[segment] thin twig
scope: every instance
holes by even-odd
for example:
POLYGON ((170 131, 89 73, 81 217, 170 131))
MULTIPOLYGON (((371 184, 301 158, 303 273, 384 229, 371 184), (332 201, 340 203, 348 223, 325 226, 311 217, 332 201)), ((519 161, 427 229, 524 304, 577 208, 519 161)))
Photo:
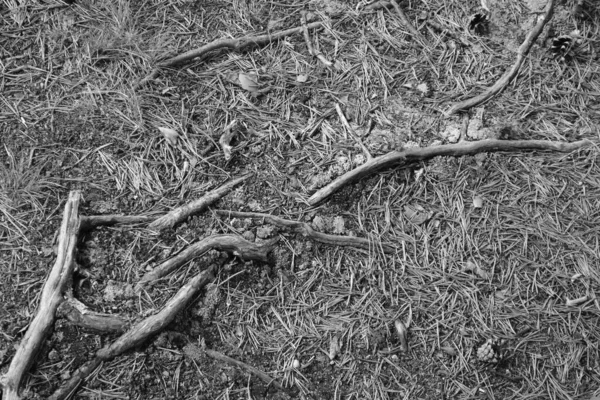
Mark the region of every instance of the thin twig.
POLYGON ((348 184, 387 168, 404 166, 411 163, 439 156, 451 156, 455 157, 475 154, 483 152, 494 152, 518 150, 547 150, 563 152, 569 152, 593 144, 588 140, 583 140, 571 143, 539 140, 505 140, 489 139, 475 142, 466 142, 421 148, 411 148, 401 151, 395 151, 375 158, 346 173, 318 191, 309 198, 308 203, 314 205, 322 201, 348 184))
POLYGON ((311 56, 315 57, 321 61, 326 67, 330 67, 334 64, 326 58, 321 52, 316 50, 312 44, 309 33, 307 24, 306 15, 306 11, 301 12, 301 22, 304 36, 307 47, 309 52, 311 56))
POLYGON ((341 121, 345 128, 352 137, 354 141, 358 143, 362 149, 363 152, 368 161, 373 158, 366 146, 363 143, 352 127, 351 127, 346 118, 340 106, 336 103, 335 107, 339 117, 341 121))
MULTIPOLYGON (((211 42, 199 48, 191 50, 159 63, 155 69, 138 83, 138 86, 143 85, 157 76, 160 70, 164 68, 171 67, 184 63, 213 51, 228 48, 234 51, 240 51, 251 46, 258 46, 270 43, 288 36, 297 34, 303 32, 303 27, 300 26, 277 32, 254 36, 249 36, 233 39, 219 39, 211 42)), ((306 29, 315 29, 324 25, 325 21, 316 21, 306 25, 306 29)))
POLYGON ((445 113, 448 116, 463 110, 469 109, 483 103, 499 93, 516 77, 523 62, 536 40, 543 30, 544 26, 552 19, 554 4, 555 0, 548 0, 543 16, 540 17, 536 25, 526 38, 519 48, 517 58, 511 69, 506 72, 494 85, 481 94, 466 100, 456 103, 449 108, 445 113))
MULTIPOLYGON (((323 243, 336 246, 345 246, 359 248, 367 250, 371 250, 375 248, 375 244, 367 239, 348 236, 334 235, 327 234, 315 231, 309 224, 297 221, 288 220, 268 214, 252 212, 244 212, 224 210, 214 210, 217 215, 228 217, 243 218, 249 218, 262 219, 270 223, 283 228, 291 229, 313 240, 323 243)), ((394 253, 394 247, 388 244, 381 244, 382 251, 386 253, 394 253)))
POLYGON ((150 223, 149 228, 159 231, 170 228, 182 222, 191 216, 199 213, 203 211, 209 206, 224 196, 237 186, 253 175, 251 174, 247 174, 226 183, 201 197, 201 198, 177 208, 150 223))

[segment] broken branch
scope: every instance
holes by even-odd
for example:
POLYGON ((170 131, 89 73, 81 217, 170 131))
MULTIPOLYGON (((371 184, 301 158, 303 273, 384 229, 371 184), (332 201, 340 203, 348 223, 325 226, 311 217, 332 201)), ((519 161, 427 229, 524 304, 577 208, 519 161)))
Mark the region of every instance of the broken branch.
POLYGON ((23 376, 35 360, 36 355, 44 342, 53 325, 57 308, 63 300, 63 296, 68 282, 70 282, 74 265, 75 248, 78 240, 80 221, 78 211, 81 195, 79 191, 71 191, 66 203, 58 241, 57 259, 43 287, 37 312, 22 340, 18 349, 3 380, 3 400, 19 400, 19 388, 23 376))
POLYGON ((526 38, 519 48, 517 58, 511 69, 506 72, 494 85, 481 94, 466 100, 454 104, 444 113, 448 116, 463 110, 469 109, 483 103, 499 93, 515 78, 525 58, 546 24, 552 19, 554 4, 555 0, 549 0, 544 11, 544 15, 540 17, 536 25, 526 38))
POLYGON ((267 261, 267 255, 274 245, 274 241, 270 241, 259 245, 248 241, 240 237, 232 235, 214 235, 206 238, 189 246, 174 257, 164 262, 143 276, 136 286, 138 290, 145 285, 166 275, 175 269, 194 258, 212 249, 216 249, 229 252, 245 260, 252 260, 267 261))
POLYGON ((248 174, 228 182, 216 189, 206 194, 201 198, 177 208, 150 223, 149 228, 159 231, 170 228, 186 219, 192 215, 197 214, 205 210, 207 207, 221 198, 231 191, 235 187, 249 178, 253 174, 248 174))
POLYGON ((58 309, 57 315, 67 320, 72 324, 91 331, 106 333, 121 333, 125 331, 129 324, 127 320, 118 315, 99 313, 91 310, 85 305, 71 295, 68 295, 66 300, 61 303, 58 309))
POLYGON ((564 152, 569 152, 593 144, 588 140, 584 140, 568 143, 540 140, 505 140, 489 139, 475 142, 466 142, 421 148, 411 148, 401 151, 395 151, 369 160, 356 168, 345 173, 326 186, 320 189, 309 198, 308 203, 314 205, 322 201, 346 185, 384 169, 392 167, 400 167, 411 163, 428 159, 439 156, 451 156, 456 157, 475 154, 482 152, 496 152, 516 150, 546 150, 564 152))

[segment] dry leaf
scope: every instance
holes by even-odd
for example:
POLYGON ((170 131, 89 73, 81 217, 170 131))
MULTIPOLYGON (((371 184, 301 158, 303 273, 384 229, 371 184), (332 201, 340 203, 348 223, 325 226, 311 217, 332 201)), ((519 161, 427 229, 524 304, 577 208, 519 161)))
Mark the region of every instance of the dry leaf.
POLYGON ((298 81, 296 82, 304 83, 308 81, 309 76, 305 74, 300 74, 302 75, 298 75, 296 79, 298 81))
POLYGON ((238 78, 242 88, 252 93, 257 93, 259 90, 258 82, 258 78, 256 75, 241 73, 240 72, 238 78))
POLYGON ((160 127, 158 129, 163 135, 167 142, 173 146, 177 146, 177 140, 179 136, 178 132, 170 128, 166 128, 160 127))
POLYGON ((464 271, 470 271, 474 273, 480 277, 481 278, 485 280, 489 279, 491 277, 491 273, 486 270, 483 268, 478 264, 474 262, 469 260, 468 262, 467 260, 465 267, 464 266, 464 271))
POLYGON ((404 214, 409 221, 415 224, 419 225, 427 221, 430 217, 429 213, 426 212, 421 206, 417 205, 405 205, 404 210, 404 214))

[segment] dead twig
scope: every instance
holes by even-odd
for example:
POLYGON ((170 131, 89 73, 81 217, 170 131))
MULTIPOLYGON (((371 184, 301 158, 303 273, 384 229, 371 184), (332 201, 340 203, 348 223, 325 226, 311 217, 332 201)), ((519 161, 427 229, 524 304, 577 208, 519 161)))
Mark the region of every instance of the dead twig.
POLYGON ((35 360, 37 354, 53 325, 57 308, 63 300, 63 294, 66 290, 67 283, 70 282, 74 264, 75 249, 78 239, 80 221, 78 211, 81 195, 79 191, 71 191, 69 195, 64 212, 58 240, 57 259, 43 287, 37 312, 19 346, 7 372, 2 381, 3 391, 2 400, 14 400, 19 399, 19 393, 20 384, 24 374, 35 360))
POLYGON ((79 385, 84 380, 99 366, 104 362, 108 361, 139 345, 166 327, 175 317, 195 296, 201 288, 214 279, 214 267, 210 268, 198 274, 178 291, 165 305, 158 313, 143 320, 137 323, 114 342, 97 351, 95 358, 82 366, 75 371, 70 379, 53 394, 49 399, 52 400, 60 400, 64 399, 72 393, 79 385))
POLYGON ((247 174, 226 183, 220 187, 206 194, 202 197, 190 203, 177 208, 150 223, 149 228, 155 230, 160 231, 169 228, 185 220, 192 215, 197 214, 203 211, 209 206, 224 196, 237 186, 253 175, 251 174, 247 174))
POLYGON ((164 262, 151 271, 145 274, 140 280, 136 286, 137 291, 145 285, 166 275, 175 269, 194 258, 212 249, 216 249, 229 252, 245 260, 252 260, 267 261, 267 255, 274 245, 275 241, 266 242, 259 245, 248 241, 238 236, 230 235, 214 235, 206 238, 189 246, 174 257, 164 262))
POLYGON ((348 122, 339 104, 336 103, 335 108, 342 123, 348 133, 352 136, 353 140, 359 144, 367 160, 369 160, 373 158, 369 151, 360 139, 358 135, 348 122))
MULTIPOLYGON (((288 220, 268 214, 252 212, 244 212, 224 210, 215 210, 216 215, 239 218, 247 218, 262 219, 274 225, 284 228, 290 229, 303 235, 313 240, 330 245, 341 246, 346 246, 370 250, 377 246, 374 243, 366 239, 348 236, 334 235, 327 234, 315 231, 309 224, 297 221, 288 220)), ((395 253, 393 246, 385 244, 380 244, 384 253, 395 253)))
POLYGON ((334 64, 326 58, 322 53, 314 48, 311 41, 307 25, 306 15, 306 11, 301 12, 301 22, 305 41, 309 52, 311 56, 315 57, 321 61, 326 67, 330 67, 334 64))
MULTIPOLYGON (((161 69, 175 66, 189 61, 195 58, 203 56, 210 52, 217 50, 226 48, 238 52, 252 46, 257 46, 264 45, 283 38, 287 36, 294 35, 302 32, 304 27, 300 26, 277 32, 254 36, 249 36, 233 39, 219 39, 209 43, 201 47, 181 54, 159 63, 153 71, 139 82, 137 86, 141 86, 145 84, 156 77, 161 69)), ((315 29, 320 27, 326 22, 322 21, 317 21, 306 25, 306 29, 315 29)))
POLYGON ((91 310, 85 305, 71 295, 68 295, 66 300, 62 302, 58 308, 57 315, 67 320, 72 324, 90 331, 108 333, 121 333, 125 331, 130 323, 124 318, 118 315, 112 314, 107 314, 95 312, 91 310))
POLYGON ((372 159, 339 177, 335 180, 312 195, 308 201, 309 205, 314 205, 322 201, 343 187, 353 182, 387 168, 404 166, 411 163, 428 159, 439 156, 451 156, 455 157, 476 154, 482 152, 496 152, 518 150, 546 150, 564 152, 569 152, 593 144, 588 140, 583 140, 571 143, 565 143, 541 140, 505 140, 489 139, 475 142, 466 142, 421 148, 411 148, 401 151, 395 151, 372 159))
POLYGON ((544 13, 538 20, 537 24, 529 34, 521 45, 518 50, 517 58, 511 69, 506 72, 494 85, 481 94, 466 100, 456 103, 449 108, 445 113, 448 116, 463 110, 469 109, 483 103, 499 93, 515 78, 525 58, 538 37, 542 32, 544 27, 552 18, 555 0, 548 0, 544 13))

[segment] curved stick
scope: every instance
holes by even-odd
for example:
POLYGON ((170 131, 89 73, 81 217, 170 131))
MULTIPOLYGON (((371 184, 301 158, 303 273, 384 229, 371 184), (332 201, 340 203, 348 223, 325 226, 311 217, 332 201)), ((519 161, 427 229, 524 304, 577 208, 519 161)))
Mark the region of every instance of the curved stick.
POLYGON ((313 194, 308 201, 309 205, 315 205, 350 183, 373 174, 378 171, 386 168, 402 166, 414 162, 432 158, 438 156, 460 156, 471 155, 482 152, 495 152, 517 150, 547 150, 563 152, 569 152, 593 144, 588 140, 583 140, 571 143, 565 143, 541 140, 505 140, 490 139, 474 142, 469 142, 420 148, 412 148, 401 151, 395 151, 372 159, 352 170, 347 172, 313 194))
POLYGON ((248 241, 238 236, 232 235, 215 235, 206 238, 189 246, 172 258, 164 262, 143 276, 136 286, 136 290, 140 289, 145 285, 164 276, 185 263, 211 249, 216 249, 229 252, 245 260, 254 260, 267 261, 267 255, 275 241, 269 241, 260 245, 248 241))
POLYGON ((544 11, 544 15, 540 17, 536 25, 526 38, 519 48, 517 58, 511 69, 506 72, 494 85, 481 94, 466 100, 456 103, 449 108, 445 113, 448 116, 458 112, 464 110, 474 107, 488 100, 502 91, 512 80, 517 74, 525 58, 536 40, 541 33, 545 25, 549 22, 552 17, 555 0, 549 0, 544 11))

